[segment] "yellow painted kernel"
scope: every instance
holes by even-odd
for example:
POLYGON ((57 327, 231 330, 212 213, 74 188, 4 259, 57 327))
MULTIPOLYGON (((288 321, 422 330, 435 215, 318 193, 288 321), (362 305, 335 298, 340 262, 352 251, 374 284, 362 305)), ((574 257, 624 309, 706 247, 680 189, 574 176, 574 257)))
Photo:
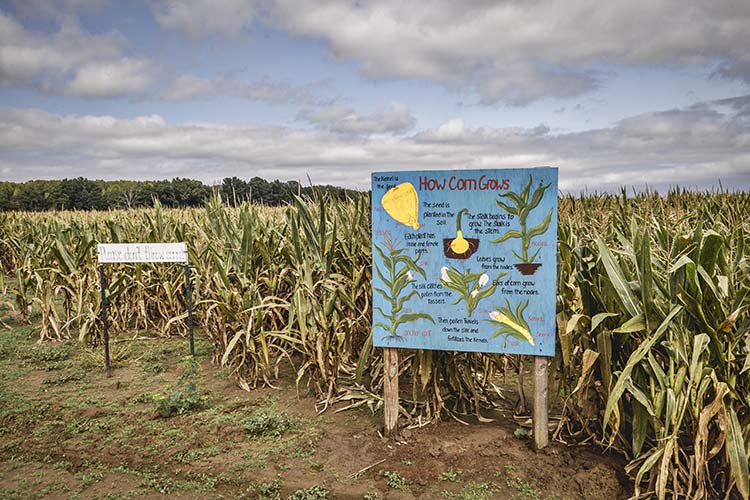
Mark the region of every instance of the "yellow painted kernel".
POLYGON ((469 248, 469 243, 463 236, 461 230, 457 230, 457 237, 451 242, 450 247, 453 252, 460 255, 466 252, 469 248))

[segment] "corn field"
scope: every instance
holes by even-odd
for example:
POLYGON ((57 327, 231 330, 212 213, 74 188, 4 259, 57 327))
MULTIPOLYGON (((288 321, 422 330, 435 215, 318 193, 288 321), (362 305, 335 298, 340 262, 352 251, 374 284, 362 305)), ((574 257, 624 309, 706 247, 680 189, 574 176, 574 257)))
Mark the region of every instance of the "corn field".
MULTIPOLYGON (((552 369, 553 385, 563 411, 554 437, 568 443, 595 443, 627 456, 634 498, 749 498, 748 457, 750 431, 750 194, 696 193, 675 190, 662 197, 657 194, 568 196, 559 199, 557 324, 558 346, 552 369)), ((230 368, 247 391, 261 384, 273 386, 281 369, 292 368, 299 389, 316 393, 321 411, 336 402, 342 407, 368 406, 375 411, 382 405, 383 366, 381 351, 372 348, 370 205, 366 194, 341 203, 321 195, 279 209, 246 204, 230 208, 214 197, 202 208, 172 210, 159 207, 126 211, 0 214, 0 291, 23 321, 40 323, 39 341, 73 338, 96 346, 101 336, 101 301, 95 249, 97 243, 188 241, 197 326, 213 346, 214 363, 230 368)), ((514 356, 428 351, 403 351, 400 372, 409 389, 402 396, 402 416, 416 426, 442 418, 479 418, 501 403, 503 375, 513 366, 522 375, 524 361, 514 356)), ((110 330, 126 336, 144 330, 165 336, 187 334, 183 271, 180 265, 120 264, 107 267, 110 330)), ((519 388, 523 408, 523 384, 519 388)))

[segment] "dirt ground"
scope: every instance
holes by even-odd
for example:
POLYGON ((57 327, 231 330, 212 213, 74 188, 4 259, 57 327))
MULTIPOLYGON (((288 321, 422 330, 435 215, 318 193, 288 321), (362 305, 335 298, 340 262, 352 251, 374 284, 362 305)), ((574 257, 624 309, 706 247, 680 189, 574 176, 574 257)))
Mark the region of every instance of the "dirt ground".
POLYGON ((376 431, 382 424, 382 414, 373 415, 366 409, 316 414, 314 398, 297 395, 292 378, 281 378, 277 389, 265 388, 247 392, 238 388, 229 374, 210 365, 209 345, 198 341, 199 372, 192 378, 195 392, 182 387, 182 396, 201 395, 196 407, 166 418, 157 416, 159 396, 175 396, 177 380, 184 371, 185 340, 129 340, 113 344, 115 363, 111 379, 103 376, 103 354, 71 342, 43 345, 34 343, 35 326, 18 326, 5 310, 0 315, 10 327, 0 330, 0 499, 244 498, 249 499, 478 499, 627 499, 629 487, 622 474, 622 461, 589 448, 569 447, 554 443, 542 452, 535 452, 512 420, 466 425, 451 421, 404 432, 400 442, 381 439, 376 431))

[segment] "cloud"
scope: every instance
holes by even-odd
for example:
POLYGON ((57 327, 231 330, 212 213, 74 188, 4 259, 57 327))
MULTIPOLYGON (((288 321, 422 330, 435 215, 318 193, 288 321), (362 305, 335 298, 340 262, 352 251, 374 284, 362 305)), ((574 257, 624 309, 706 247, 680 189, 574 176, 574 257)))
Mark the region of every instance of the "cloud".
POLYGON ((242 0, 153 0, 152 5, 152 10, 157 21, 163 28, 178 31, 194 39, 198 39, 213 35, 236 37, 245 30, 250 28, 256 15, 256 8, 252 1, 242 0))
POLYGON ((108 0, 6 0, 6 5, 10 7, 19 17, 24 18, 64 21, 70 17, 71 13, 78 11, 85 11, 89 13, 102 8, 110 1, 108 0))
POLYGON ((230 76, 220 76, 210 79, 206 79, 188 75, 184 75, 175 79, 172 84, 162 95, 162 99, 169 101, 184 101, 202 98, 211 98, 219 96, 226 96, 270 102, 278 104, 291 103, 314 105, 320 105, 331 101, 315 94, 326 85, 321 82, 316 82, 302 86, 295 86, 286 82, 276 82, 266 78, 253 82, 246 82, 230 76))
POLYGON ((50 34, 26 29, 12 17, 0 11, 0 84, 14 86, 28 86, 49 94, 63 94, 84 97, 110 97, 143 91, 152 81, 152 67, 146 59, 127 57, 125 54, 128 44, 124 37, 116 32, 96 35, 84 33, 75 21, 65 20, 57 32, 50 34))
POLYGON ((298 114, 298 118, 333 132, 345 134, 363 134, 396 133, 404 132, 414 126, 415 120, 407 106, 401 103, 393 102, 385 109, 377 111, 369 115, 359 115, 350 108, 336 104, 315 110, 303 110, 298 114))
POLYGON ((357 62, 362 75, 373 79, 416 78, 440 82, 451 88, 477 92, 483 104, 502 102, 520 106, 546 97, 569 98, 589 92, 606 81, 607 75, 599 71, 603 64, 631 67, 661 65, 692 69, 750 83, 750 3, 745 0, 720 0, 716 2, 697 0, 641 0, 629 2, 602 2, 598 0, 549 0, 530 2, 476 0, 471 2, 444 0, 433 2, 404 2, 397 0, 319 2, 315 0, 279 0, 270 6, 269 21, 294 36, 323 40, 335 57, 357 62))
POLYGON ((126 44, 125 38, 118 34, 88 35, 81 32, 79 27, 73 23, 63 24, 57 33, 50 35, 46 33, 27 30, 12 17, 0 11, 0 82, 7 84, 22 83, 29 83, 38 78, 61 76, 89 61, 118 57, 126 44))
POLYGON ((453 119, 440 126, 407 136, 381 134, 353 136, 318 129, 306 130, 282 127, 204 123, 170 123, 158 115, 124 119, 106 116, 58 115, 34 109, 0 109, 0 168, 8 180, 69 177, 151 179, 177 176, 197 178, 210 183, 232 175, 247 176, 247 165, 253 165, 253 175, 285 179, 305 179, 308 174, 313 181, 368 189, 371 170, 490 168, 524 167, 546 165, 560 166, 560 185, 562 190, 615 190, 623 185, 661 189, 675 185, 704 188, 716 185, 719 180, 732 189, 750 189, 750 122, 745 114, 750 95, 682 108, 638 115, 621 121, 611 127, 557 135, 544 125, 531 128, 469 127, 462 119, 453 119))
POLYGON ((142 59, 125 58, 116 61, 98 62, 90 62, 77 69, 74 78, 67 86, 67 93, 82 97, 104 98, 143 92, 153 82, 152 69, 149 62, 142 59))
POLYGON ((184 75, 177 78, 162 96, 162 99, 170 101, 185 101, 197 98, 219 94, 218 93, 215 82, 210 80, 184 75))

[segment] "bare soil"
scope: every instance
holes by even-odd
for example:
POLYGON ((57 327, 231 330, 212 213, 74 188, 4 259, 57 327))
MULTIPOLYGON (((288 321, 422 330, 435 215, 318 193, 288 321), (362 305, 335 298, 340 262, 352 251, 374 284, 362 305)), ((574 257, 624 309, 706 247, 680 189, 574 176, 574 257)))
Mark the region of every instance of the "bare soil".
POLYGON ((629 487, 622 473, 622 460, 590 448, 568 447, 555 442, 541 452, 534 451, 529 440, 515 434, 517 423, 504 419, 487 424, 464 425, 453 420, 403 432, 399 442, 379 438, 382 415, 358 410, 316 412, 314 398, 298 395, 292 377, 281 378, 277 389, 263 388, 248 392, 239 389, 229 374, 210 365, 207 345, 199 341, 197 358, 202 367, 193 382, 203 398, 199 407, 168 418, 157 417, 153 395, 170 395, 184 367, 181 361, 188 346, 184 340, 139 340, 114 343, 115 360, 112 378, 104 377, 100 352, 72 343, 38 346, 34 341, 35 328, 11 323, 13 318, 3 317, 14 329, 0 331, 0 499, 232 498, 285 499, 297 492, 296 498, 379 499, 612 499, 628 498, 629 487), (266 418, 273 424, 288 423, 287 428, 263 433, 249 432, 248 422, 266 418))

